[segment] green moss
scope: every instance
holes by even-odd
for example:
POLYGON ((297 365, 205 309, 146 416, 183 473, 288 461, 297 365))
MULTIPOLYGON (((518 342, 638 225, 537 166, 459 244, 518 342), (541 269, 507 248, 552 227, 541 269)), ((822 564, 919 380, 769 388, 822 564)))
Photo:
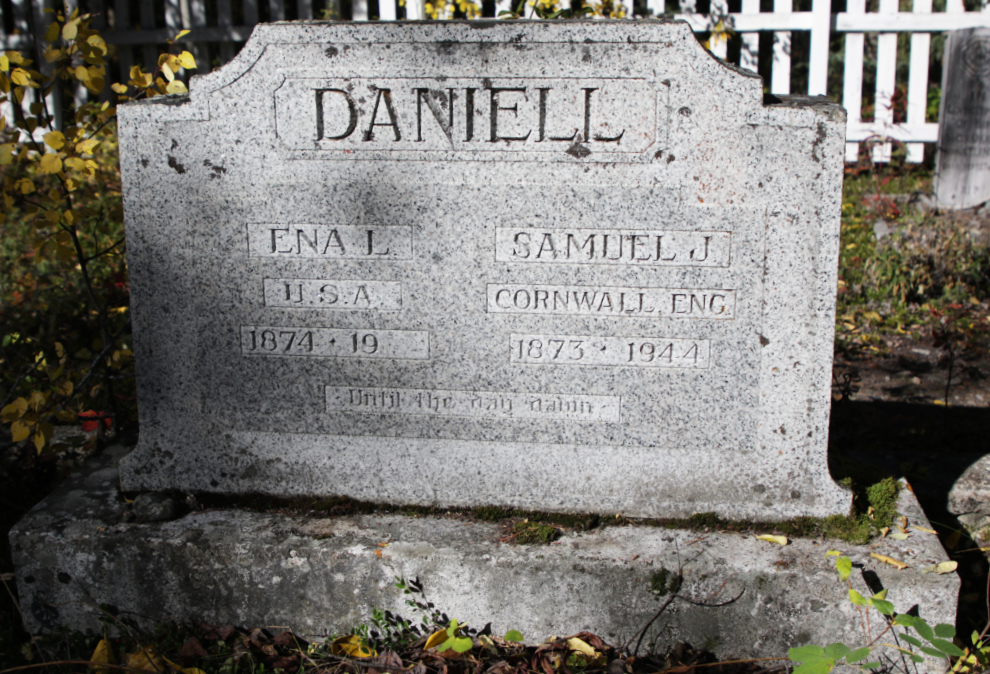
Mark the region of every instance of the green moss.
POLYGON ((847 474, 838 481, 853 491, 853 513, 848 516, 836 515, 825 518, 803 517, 780 521, 726 520, 711 512, 697 513, 685 518, 632 519, 624 517, 582 513, 553 513, 515 509, 502 506, 484 506, 472 508, 456 508, 379 504, 341 497, 321 498, 280 498, 262 495, 229 495, 197 494, 199 505, 208 508, 244 508, 254 510, 300 514, 314 513, 326 517, 333 517, 364 514, 400 514, 417 517, 455 516, 486 522, 500 522, 512 519, 524 520, 513 525, 514 541, 525 544, 549 542, 560 536, 560 529, 583 531, 602 526, 649 526, 673 529, 751 533, 777 533, 793 538, 829 537, 859 545, 868 542, 878 529, 889 525, 895 515, 899 483, 888 475, 869 465, 849 462, 841 464, 838 472, 847 474))
POLYGON ((668 571, 665 567, 661 567, 659 570, 650 575, 650 589, 654 596, 658 599, 669 594, 676 594, 682 586, 683 578, 681 574, 668 571))
POLYGON ((878 528, 890 526, 896 514, 896 505, 900 484, 891 477, 886 477, 885 479, 870 485, 866 489, 866 496, 869 504, 873 509, 873 521, 878 528))
POLYGON ((543 544, 545 545, 550 543, 560 536, 560 531, 555 527, 549 525, 524 520, 515 524, 513 528, 515 534, 514 541, 522 545, 543 544))

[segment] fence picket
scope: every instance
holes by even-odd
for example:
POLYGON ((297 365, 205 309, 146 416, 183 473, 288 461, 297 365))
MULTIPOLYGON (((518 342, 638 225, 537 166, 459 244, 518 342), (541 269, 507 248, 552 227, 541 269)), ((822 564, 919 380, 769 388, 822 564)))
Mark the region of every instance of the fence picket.
MULTIPOLYGON (((791 31, 780 31, 774 33, 773 54, 773 59, 771 75, 771 93, 778 94, 790 94, 791 60, 791 31)), ((792 0, 774 0, 774 13, 780 15, 790 14, 792 10, 792 0)))
POLYGON ((352 15, 351 20, 356 21, 368 21, 368 5, 367 0, 352 0, 352 15))
MULTIPOLYGON (((846 33, 845 38, 845 63, 843 99, 843 104, 847 112, 847 128, 857 125, 861 122, 861 111, 863 76, 864 33, 846 33)), ((853 162, 858 160, 859 144, 858 139, 846 143, 846 161, 853 162)), ((847 0, 847 12, 854 15, 865 13, 865 0, 847 0)))
POLYGON ((395 20, 397 16, 396 0, 379 0, 379 19, 383 21, 395 20))
MULTIPOLYGON (((924 124, 926 120, 929 66, 930 34, 926 33, 912 33, 910 41, 910 54, 907 111, 907 123, 911 125, 924 124)), ((924 160, 924 145, 920 143, 907 143, 907 162, 918 163, 924 160)), ((913 0, 913 6, 912 11, 916 14, 930 14, 932 9, 932 0, 913 0)))
MULTIPOLYGON (((893 126, 894 119, 892 101, 896 83, 897 33, 885 32, 879 34, 877 40, 877 55, 876 88, 874 108, 874 121, 884 131, 893 126)), ((891 155, 891 142, 884 142, 873 146, 873 162, 889 162, 891 155)), ((898 0, 880 0, 879 13, 884 14, 898 13, 898 0)), ((888 134, 881 132, 885 138, 888 134)))
MULTIPOLYGON (((759 32, 746 32, 741 34, 740 66, 754 72, 758 72, 759 52, 759 32)), ((743 14, 753 14, 755 15, 760 13, 760 4, 759 0, 742 0, 742 5, 741 9, 743 14)))
POLYGON ((827 87, 829 58, 829 43, 831 18, 830 9, 830 0, 813 0, 812 6, 813 24, 810 37, 809 57, 809 72, 808 95, 825 95, 827 87))
POLYGON ((242 8, 243 12, 244 22, 246 26, 252 27, 258 23, 258 19, 257 0, 243 0, 242 8))

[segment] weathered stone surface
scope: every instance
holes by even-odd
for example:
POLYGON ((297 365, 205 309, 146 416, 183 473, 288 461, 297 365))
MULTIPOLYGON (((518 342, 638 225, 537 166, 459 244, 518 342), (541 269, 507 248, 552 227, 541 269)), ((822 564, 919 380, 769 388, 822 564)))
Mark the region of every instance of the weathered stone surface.
POLYGON ((914 527, 930 527, 911 491, 903 489, 897 510, 908 518, 912 535, 907 541, 878 540, 866 547, 853 547, 840 541, 794 540, 785 548, 744 535, 634 527, 607 527, 566 536, 548 547, 498 544, 498 526, 449 519, 370 516, 335 518, 291 517, 230 510, 194 513, 166 523, 118 523, 126 506, 116 488, 116 449, 105 453, 35 508, 10 534, 19 594, 30 632, 41 633, 60 625, 97 632, 101 628, 92 605, 109 602, 144 623, 175 617, 225 624, 290 626, 303 635, 317 635, 349 629, 380 607, 410 615, 403 596, 393 586, 395 576, 420 577, 430 600, 452 617, 479 626, 491 620, 496 631, 520 629, 531 642, 588 628, 617 645, 634 637, 660 606, 649 590, 651 576, 661 569, 685 571, 683 595, 708 604, 736 600, 720 608, 703 608, 675 600, 651 638, 662 648, 682 639, 700 645, 714 639, 722 656, 780 656, 789 647, 802 643, 863 642, 863 625, 825 552, 837 548, 854 559, 852 587, 866 595, 886 586, 898 612, 916 605, 929 623, 954 623, 959 580, 956 575, 921 574, 919 569, 948 559, 937 538, 914 527), (911 567, 899 572, 870 558, 871 551, 905 561, 911 567), (872 587, 864 578, 876 573, 872 587))
POLYGON ((132 512, 137 522, 154 522, 165 521, 176 518, 179 513, 179 505, 173 497, 159 492, 149 492, 135 496, 132 506, 132 512))
POLYGON ((947 507, 950 512, 956 515, 961 515, 975 513, 983 515, 990 515, 990 455, 986 455, 975 462, 956 480, 949 493, 947 507))
POLYGON ((823 98, 788 97, 764 106, 761 79, 719 62, 702 49, 686 24, 662 22, 526 22, 392 24, 285 23, 259 26, 238 58, 217 72, 192 79, 191 94, 120 106, 120 140, 141 426, 140 445, 121 467, 125 488, 350 496, 367 500, 464 506, 486 504, 650 516, 715 511, 725 516, 774 518, 847 512, 851 496, 830 480, 826 459, 845 112, 823 98))
POLYGON ((990 118, 990 28, 974 28, 949 32, 947 37, 943 61, 942 92, 940 104, 937 167, 934 183, 936 201, 938 208, 963 209, 977 206, 990 199, 990 134, 987 130, 990 118))

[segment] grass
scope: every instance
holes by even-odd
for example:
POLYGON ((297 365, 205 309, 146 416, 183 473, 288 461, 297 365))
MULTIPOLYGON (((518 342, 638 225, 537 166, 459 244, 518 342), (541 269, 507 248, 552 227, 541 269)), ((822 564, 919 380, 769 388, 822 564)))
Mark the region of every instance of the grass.
POLYGON ((990 234, 976 237, 967 225, 972 213, 937 215, 910 204, 913 196, 932 192, 932 173, 925 168, 890 165, 882 169, 848 170, 844 180, 836 329, 836 349, 881 354, 885 351, 885 336, 906 335, 917 342, 948 321, 955 334, 977 349, 987 344, 990 329, 990 234), (881 238, 876 232, 890 232, 881 238))

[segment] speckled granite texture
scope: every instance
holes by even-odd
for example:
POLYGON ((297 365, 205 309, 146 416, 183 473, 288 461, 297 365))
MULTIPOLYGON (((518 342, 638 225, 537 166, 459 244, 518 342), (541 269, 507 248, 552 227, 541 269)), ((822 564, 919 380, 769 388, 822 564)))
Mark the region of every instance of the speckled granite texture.
POLYGON ((826 462, 845 113, 825 99, 794 97, 763 104, 761 79, 724 65, 702 49, 686 24, 673 22, 282 23, 258 26, 240 56, 219 71, 193 79, 190 94, 120 106, 120 141, 141 425, 140 446, 120 467, 124 488, 349 496, 374 501, 465 506, 497 503, 535 509, 668 516, 714 511, 729 517, 779 518, 847 512, 851 497, 830 479, 826 462))
MULTIPOLYGON (((798 644, 865 643, 866 629, 825 551, 836 548, 854 560, 851 587, 868 596, 884 587, 899 613, 915 607, 930 624, 955 622, 959 576, 920 573, 925 567, 948 560, 936 536, 920 530, 930 526, 911 490, 902 489, 897 511, 907 517, 912 535, 906 540, 878 539, 867 546, 851 546, 841 541, 796 539, 784 548, 748 535, 624 526, 567 534, 550 546, 500 545, 498 525, 453 519, 393 516, 301 517, 223 509, 189 514, 173 521, 142 524, 123 521, 127 506, 118 491, 115 464, 120 448, 108 450, 31 511, 11 532, 11 550, 17 570, 18 593, 28 629, 37 635, 63 626, 95 633, 101 629, 96 604, 109 603, 144 625, 172 618, 249 626, 287 626, 306 636, 346 631, 368 618, 376 606, 414 619, 393 577, 420 578, 430 600, 450 616, 479 627, 490 621, 495 632, 520 629, 530 643, 587 629, 618 645, 634 637, 661 605, 650 592, 651 577, 662 569, 685 572, 681 595, 710 605, 737 600, 715 609, 675 600, 643 644, 656 638, 659 651, 679 641, 711 645, 721 657, 778 657, 798 644), (901 572, 872 558, 869 553, 886 554, 910 565, 901 572)), ((942 672, 945 665, 931 662, 930 672, 942 672)), ((879 632, 873 613, 873 637, 879 632)))

